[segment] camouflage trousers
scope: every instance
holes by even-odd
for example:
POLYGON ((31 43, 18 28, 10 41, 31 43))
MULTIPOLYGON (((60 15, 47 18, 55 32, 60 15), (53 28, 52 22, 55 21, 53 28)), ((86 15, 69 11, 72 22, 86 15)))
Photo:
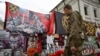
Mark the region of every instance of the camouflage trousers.
POLYGON ((64 53, 64 55, 62 56, 82 56, 82 51, 81 51, 77 49, 78 50, 74 53, 71 53, 70 46, 69 48, 65 48, 64 53))
POLYGON ((76 50, 75 53, 72 53, 70 49, 71 45, 70 47, 71 42, 67 40, 71 40, 69 39, 66 40, 66 45, 67 45, 64 51, 64 56, 82 56, 82 51, 83 47, 82 49, 83 44, 83 40, 80 35, 77 35, 73 37, 77 37, 75 38, 71 38, 74 39, 74 42, 76 50), (78 37, 80 37, 80 38, 76 38, 78 37), (68 42, 68 43, 67 44, 67 42, 68 42))
MULTIPOLYGON (((66 47, 64 51, 64 55, 62 56, 83 56, 82 53, 83 48, 82 45, 80 46, 77 44, 79 43, 75 44, 77 45, 76 47, 75 45, 76 49, 75 53, 72 53, 69 46, 66 47)), ((96 54, 91 54, 93 55, 85 55, 88 56, 96 56, 96 54)), ((83 42, 78 42, 80 43, 81 43, 83 42)))

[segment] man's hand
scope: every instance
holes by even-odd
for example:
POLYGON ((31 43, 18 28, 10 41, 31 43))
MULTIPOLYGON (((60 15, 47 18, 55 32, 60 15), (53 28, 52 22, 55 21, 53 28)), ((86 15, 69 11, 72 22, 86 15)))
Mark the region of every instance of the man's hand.
POLYGON ((70 48, 72 53, 75 53, 76 49, 75 46, 71 46, 71 48, 70 48))

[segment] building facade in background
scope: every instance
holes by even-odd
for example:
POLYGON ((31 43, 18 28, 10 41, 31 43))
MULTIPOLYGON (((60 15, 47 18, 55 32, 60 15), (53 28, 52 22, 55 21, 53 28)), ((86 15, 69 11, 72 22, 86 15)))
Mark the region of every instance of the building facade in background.
MULTIPOLYGON (((4 29, 3 28, 4 22, 3 24, 2 20, 0 20, 0 30, 4 29)), ((1 18, 0 17, 0 19, 1 19, 1 18)))
POLYGON ((63 9, 64 5, 68 4, 72 5, 73 10, 76 10, 80 12, 83 17, 83 20, 86 21, 93 22, 100 23, 100 0, 62 0, 64 1, 60 1, 62 2, 58 4, 53 10, 63 13, 63 9))

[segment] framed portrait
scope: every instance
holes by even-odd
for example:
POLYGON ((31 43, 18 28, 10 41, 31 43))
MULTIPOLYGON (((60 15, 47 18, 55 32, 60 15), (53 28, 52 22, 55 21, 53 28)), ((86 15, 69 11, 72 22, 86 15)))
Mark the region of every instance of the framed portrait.
POLYGON ((21 49, 16 49, 18 50, 14 51, 14 56, 22 56, 22 54, 23 50, 21 49))
POLYGON ((0 56, 11 56, 12 52, 12 50, 10 49, 1 49, 0 54, 0 56))

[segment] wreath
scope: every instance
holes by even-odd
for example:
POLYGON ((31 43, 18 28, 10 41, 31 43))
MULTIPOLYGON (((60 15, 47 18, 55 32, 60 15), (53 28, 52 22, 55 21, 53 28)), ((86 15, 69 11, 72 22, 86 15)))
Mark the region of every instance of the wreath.
POLYGON ((88 35, 92 36, 95 35, 96 29, 95 24, 86 22, 84 22, 84 27, 85 25, 86 30, 85 34, 88 35))

